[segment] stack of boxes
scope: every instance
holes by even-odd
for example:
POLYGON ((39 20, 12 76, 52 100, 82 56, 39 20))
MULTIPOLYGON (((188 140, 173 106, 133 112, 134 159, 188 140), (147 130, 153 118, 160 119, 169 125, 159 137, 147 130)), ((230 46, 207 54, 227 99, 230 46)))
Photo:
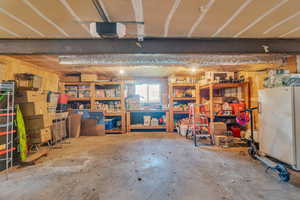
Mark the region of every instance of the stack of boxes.
POLYGON ((23 115, 27 134, 30 144, 37 144, 46 143, 52 139, 51 134, 51 130, 50 128, 52 124, 53 113, 48 112, 47 94, 40 91, 19 90, 16 94, 15 100, 20 106, 21 111, 23 115))

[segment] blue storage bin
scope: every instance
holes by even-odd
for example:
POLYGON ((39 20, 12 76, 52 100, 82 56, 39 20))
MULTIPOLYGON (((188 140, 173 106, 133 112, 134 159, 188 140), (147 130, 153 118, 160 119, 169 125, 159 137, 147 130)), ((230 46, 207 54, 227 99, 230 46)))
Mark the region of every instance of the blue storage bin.
POLYGON ((113 121, 115 120, 111 119, 105 119, 105 130, 109 130, 113 129, 114 125, 113 127, 113 121))

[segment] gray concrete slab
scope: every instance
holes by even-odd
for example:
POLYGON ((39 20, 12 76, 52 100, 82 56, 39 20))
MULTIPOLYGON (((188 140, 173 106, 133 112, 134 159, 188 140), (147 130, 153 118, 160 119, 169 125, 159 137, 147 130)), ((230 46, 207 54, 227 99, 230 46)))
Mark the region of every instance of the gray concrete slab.
POLYGON ((70 144, 64 144, 62 149, 51 150, 47 157, 34 166, 12 170, 7 181, 4 173, 0 174, 0 199, 43 200, 67 200, 71 199, 82 200, 165 200, 169 199, 176 200, 196 200, 200 199, 211 200, 272 200, 281 199, 300 200, 300 176, 293 173, 291 183, 282 183, 276 177, 265 173, 263 166, 256 161, 250 159, 243 149, 239 149, 222 151, 215 148, 193 147, 192 142, 174 134, 158 134, 148 133, 144 134, 117 135, 98 137, 86 137, 70 139, 70 144))

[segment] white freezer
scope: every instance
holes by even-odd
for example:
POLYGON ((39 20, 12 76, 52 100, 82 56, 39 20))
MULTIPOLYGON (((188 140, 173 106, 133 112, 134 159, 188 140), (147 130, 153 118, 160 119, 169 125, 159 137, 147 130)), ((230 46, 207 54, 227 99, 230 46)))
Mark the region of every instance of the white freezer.
POLYGON ((277 159, 290 165, 296 169, 300 169, 300 87, 282 87, 280 88, 272 88, 264 89, 259 91, 259 134, 260 152, 277 159))

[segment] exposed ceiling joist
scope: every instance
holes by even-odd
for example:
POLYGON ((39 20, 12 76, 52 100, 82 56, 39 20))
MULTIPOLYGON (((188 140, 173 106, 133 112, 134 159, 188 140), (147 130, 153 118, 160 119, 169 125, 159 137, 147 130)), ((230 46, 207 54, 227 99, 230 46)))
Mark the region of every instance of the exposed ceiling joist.
POLYGON ((196 39, 186 38, 146 38, 142 44, 143 45, 137 45, 136 39, 51 39, 0 39, 0 54, 5 55, 72 55, 87 54, 229 54, 262 54, 266 53, 271 54, 300 54, 300 38, 294 39, 285 39, 281 38, 267 39, 241 38, 200 38, 196 39))

